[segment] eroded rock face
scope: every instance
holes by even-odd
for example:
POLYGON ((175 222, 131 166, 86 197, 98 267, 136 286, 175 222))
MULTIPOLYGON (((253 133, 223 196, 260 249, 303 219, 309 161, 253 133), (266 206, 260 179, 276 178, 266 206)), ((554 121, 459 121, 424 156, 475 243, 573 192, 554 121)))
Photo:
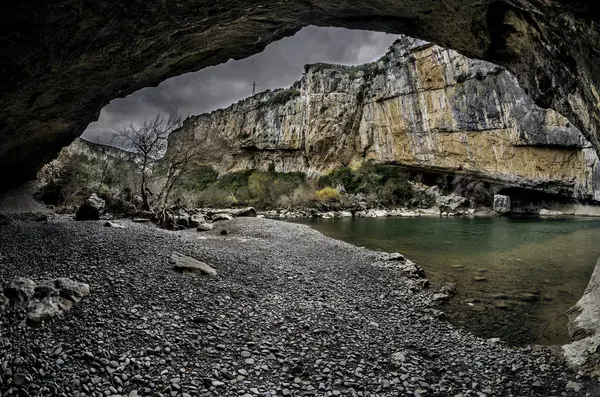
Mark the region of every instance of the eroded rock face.
POLYGON ((262 93, 239 102, 226 109, 189 118, 182 129, 173 134, 172 139, 182 140, 188 145, 202 145, 217 135, 227 142, 229 150, 216 166, 224 171, 274 167, 280 171, 300 171, 318 173, 369 159, 424 170, 464 174, 502 184, 592 201, 600 201, 600 169, 597 155, 590 142, 565 118, 556 112, 539 108, 518 84, 515 77, 499 66, 483 61, 469 59, 457 53, 423 41, 404 37, 396 42, 387 54, 377 62, 356 67, 322 64, 308 65, 300 81, 288 89, 262 93))
POLYGON ((592 1, 544 0, 452 0, 444 1, 331 0, 274 2, 244 0, 209 2, 183 0, 176 3, 151 0, 144 2, 57 0, 42 5, 10 1, 4 5, 0 18, 0 168, 0 187, 35 178, 36 171, 81 133, 111 99, 124 96, 142 87, 158 84, 166 78, 258 52, 271 42, 294 33, 302 27, 309 25, 357 28, 409 34, 455 49, 469 56, 487 59, 506 66, 516 74, 521 84, 540 105, 552 107, 571 119, 597 150, 600 119, 598 108, 600 79, 599 26, 600 14, 592 1))

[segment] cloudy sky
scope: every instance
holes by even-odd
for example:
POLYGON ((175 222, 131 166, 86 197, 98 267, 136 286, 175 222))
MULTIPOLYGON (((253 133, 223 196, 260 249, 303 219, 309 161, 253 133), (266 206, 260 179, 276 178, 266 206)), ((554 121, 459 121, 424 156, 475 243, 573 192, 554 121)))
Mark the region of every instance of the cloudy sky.
POLYGON ((239 61, 230 61, 224 64, 172 78, 161 83, 158 87, 146 88, 124 98, 114 100, 102 110, 98 121, 89 125, 82 137, 99 142, 106 142, 108 133, 115 127, 124 124, 135 123, 155 116, 160 112, 166 112, 175 107, 184 115, 195 115, 225 107, 252 94, 252 83, 256 81, 256 93, 268 89, 287 87, 300 78, 306 63, 325 62, 347 64, 359 64, 372 61, 382 56, 397 37, 383 33, 332 28, 306 27, 294 36, 271 44, 261 53, 239 61))

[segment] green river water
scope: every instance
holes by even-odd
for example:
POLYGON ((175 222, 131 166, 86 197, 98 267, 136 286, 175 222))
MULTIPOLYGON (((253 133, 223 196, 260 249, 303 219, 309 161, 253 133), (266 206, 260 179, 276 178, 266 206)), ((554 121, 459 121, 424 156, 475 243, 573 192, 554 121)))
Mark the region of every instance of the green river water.
POLYGON ((292 221, 309 225, 327 235, 353 244, 387 252, 400 252, 424 268, 434 288, 450 282, 456 285, 457 294, 443 307, 451 322, 482 337, 498 337, 514 345, 527 343, 550 344, 561 344, 568 341, 566 310, 578 300, 586 287, 600 253, 600 220, 589 218, 561 218, 557 219, 530 217, 513 218, 501 217, 448 218, 420 217, 416 218, 390 218, 296 219, 292 221))

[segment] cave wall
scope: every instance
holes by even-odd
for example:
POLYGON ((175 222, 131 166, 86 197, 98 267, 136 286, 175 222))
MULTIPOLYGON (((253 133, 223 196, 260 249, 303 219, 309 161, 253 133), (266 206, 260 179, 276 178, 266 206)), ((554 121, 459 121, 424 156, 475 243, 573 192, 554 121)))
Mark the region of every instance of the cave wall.
POLYGON ((598 88, 600 84, 599 14, 592 1, 540 0, 421 0, 334 0, 270 1, 228 0, 216 2, 189 0, 170 2, 155 0, 114 1, 86 0, 51 0, 43 3, 24 0, 5 3, 0 18, 0 186, 4 188, 32 177, 41 166, 56 155, 60 149, 81 134, 88 124, 97 119, 100 109, 112 99, 125 96, 141 88, 156 85, 167 78, 259 52, 269 43, 294 33, 308 25, 356 28, 408 34, 457 50, 471 57, 486 59, 502 65, 515 73, 520 83, 539 105, 556 109, 577 126, 597 150, 600 146, 597 136, 600 124, 598 88))

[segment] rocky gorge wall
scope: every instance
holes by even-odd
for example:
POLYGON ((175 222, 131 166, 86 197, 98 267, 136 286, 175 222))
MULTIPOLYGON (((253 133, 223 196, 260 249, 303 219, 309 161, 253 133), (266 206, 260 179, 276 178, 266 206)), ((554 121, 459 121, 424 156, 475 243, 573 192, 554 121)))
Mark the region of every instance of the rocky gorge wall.
POLYGON ((588 201, 600 201, 600 172, 595 149, 567 119, 554 111, 538 108, 519 86, 516 78, 503 68, 484 61, 470 59, 456 52, 419 40, 403 37, 390 48, 388 53, 376 62, 360 66, 347 66, 323 64, 306 65, 303 77, 289 89, 261 93, 221 110, 189 118, 181 129, 172 134, 171 140, 185 140, 186 144, 201 145, 214 139, 223 139, 227 147, 217 167, 222 171, 274 167, 279 171, 300 171, 319 174, 344 165, 351 165, 368 159, 428 171, 463 174, 509 187, 516 187, 588 201))

